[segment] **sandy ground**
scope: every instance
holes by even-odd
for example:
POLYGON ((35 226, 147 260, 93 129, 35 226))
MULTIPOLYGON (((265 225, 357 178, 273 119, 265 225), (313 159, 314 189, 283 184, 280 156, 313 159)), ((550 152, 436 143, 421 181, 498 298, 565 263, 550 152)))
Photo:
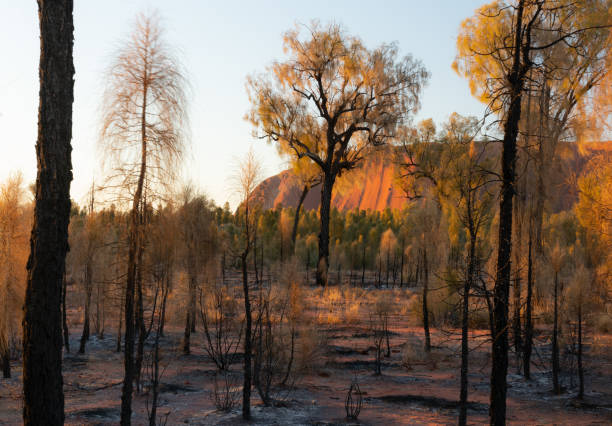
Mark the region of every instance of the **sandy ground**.
MULTIPOLYGON (((383 373, 380 377, 373 374, 374 349, 366 328, 357 326, 325 326, 326 344, 317 367, 309 374, 303 376, 290 388, 281 389, 276 393, 283 403, 276 407, 264 407, 255 391, 252 398, 253 424, 270 425, 327 425, 338 424, 389 425, 412 424, 455 424, 457 417, 456 403, 459 392, 459 359, 456 352, 458 342, 439 332, 434 333, 434 350, 429 360, 415 362, 408 368, 402 365, 402 352, 404 345, 420 345, 422 330, 396 320, 392 329, 391 356, 383 360, 383 373), (343 400, 352 380, 357 380, 363 393, 364 403, 358 421, 346 421, 343 400)), ((552 396, 549 372, 534 366, 533 381, 524 381, 511 363, 509 377, 508 424, 612 424, 612 364, 609 354, 599 352, 597 359, 587 356, 587 394, 584 402, 576 402, 574 388, 570 388, 561 396, 552 396)), ((115 352, 115 335, 109 334, 103 340, 92 336, 85 355, 64 354, 64 381, 66 424, 117 424, 119 420, 121 385, 123 371, 121 354, 115 352)), ((216 411, 213 399, 213 379, 216 369, 205 353, 201 334, 197 332, 193 338, 192 355, 181 355, 175 349, 163 351, 165 369, 162 380, 159 414, 167 417, 167 424, 243 424, 240 417, 240 406, 226 413, 216 411)), ((470 357, 469 422, 473 424, 487 423, 488 398, 489 344, 481 344, 476 335, 472 334, 473 349, 470 357)), ((21 365, 13 363, 13 379, 0 379, 0 424, 21 424, 21 365)), ((133 422, 138 425, 147 423, 147 397, 146 392, 135 396, 133 422)), ((162 342, 162 348, 178 348, 180 328, 170 328, 162 342)), ((72 330, 71 347, 78 348, 78 330, 72 330)), ((546 354, 544 345, 538 350, 544 361, 546 354)), ((605 346, 612 347, 610 336, 606 336, 605 346)), ((239 362, 231 368, 240 371, 239 362)), ((570 384, 571 380, 565 376, 565 383, 570 384)))

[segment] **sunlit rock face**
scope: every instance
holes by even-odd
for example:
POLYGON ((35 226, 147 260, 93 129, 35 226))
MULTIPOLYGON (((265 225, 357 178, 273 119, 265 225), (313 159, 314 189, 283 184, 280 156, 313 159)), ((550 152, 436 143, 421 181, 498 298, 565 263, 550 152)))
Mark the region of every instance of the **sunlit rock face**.
MULTIPOLYGON (((398 176, 398 167, 395 163, 391 149, 387 148, 367 157, 358 168, 341 176, 334 187, 332 207, 344 211, 355 209, 381 211, 387 208, 402 208, 410 202, 405 198, 398 176)), ((571 177, 580 175, 588 159, 598 152, 606 151, 612 155, 612 141, 608 142, 595 142, 583 144, 581 149, 574 143, 561 143, 558 148, 559 155, 551 168, 548 187, 549 192, 550 212, 557 212, 571 208, 577 199, 577 191, 571 177)), ((297 207, 302 189, 299 181, 288 169, 264 180, 255 191, 262 201, 264 209, 273 209, 277 207, 297 207)), ((320 185, 311 189, 304 202, 304 209, 309 210, 318 208, 320 200, 320 185)), ((499 150, 499 144, 492 144, 490 150, 492 155, 499 150)))

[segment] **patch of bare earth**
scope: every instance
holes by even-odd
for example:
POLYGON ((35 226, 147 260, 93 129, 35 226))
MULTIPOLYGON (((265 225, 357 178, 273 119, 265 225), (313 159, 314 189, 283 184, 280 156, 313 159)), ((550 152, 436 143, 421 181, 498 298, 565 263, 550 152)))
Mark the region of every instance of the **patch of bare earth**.
MULTIPOLYGON (((248 424, 269 425, 345 425, 455 424, 457 420, 457 403, 459 392, 459 375, 458 338, 438 331, 433 332, 433 349, 430 355, 405 364, 403 355, 406 345, 419 346, 423 339, 422 330, 398 316, 392 322, 390 343, 391 355, 383 359, 382 375, 374 376, 374 348, 367 328, 364 324, 320 326, 327 337, 319 362, 292 386, 277 390, 277 406, 264 407, 254 390, 253 395, 253 420, 248 424), (348 421, 345 416, 344 401, 348 387, 353 379, 358 382, 363 393, 364 404, 358 421, 348 421)), ((563 395, 552 396, 550 376, 544 365, 534 368, 533 380, 527 381, 516 373, 516 366, 511 364, 509 372, 508 424, 612 424, 612 371, 609 353, 597 353, 597 358, 587 350, 586 398, 582 401, 576 400, 576 389, 569 387, 563 395)), ((205 354, 201 333, 194 334, 192 355, 185 356, 178 352, 181 329, 170 326, 162 342, 163 371, 159 413, 169 424, 214 424, 229 425, 242 424, 239 405, 228 413, 215 410, 212 392, 215 367, 205 354)), ((66 424, 76 425, 87 424, 104 425, 117 424, 119 420, 123 363, 122 354, 116 352, 116 336, 108 335, 103 339, 93 336, 84 355, 71 353, 64 356, 64 381, 66 424)), ((478 333, 473 333, 470 363, 469 422, 475 424, 488 423, 489 346, 478 333)), ((13 379, 0 379, 0 424, 21 424, 21 366, 13 363, 13 379)), ((147 423, 148 393, 145 387, 133 400, 133 422, 138 425, 147 423)), ((78 335, 74 333, 71 340, 72 347, 76 349, 78 335)), ((239 362, 231 367, 239 374, 241 366, 239 362)), ((544 363, 546 354, 545 348, 539 348, 544 363)))

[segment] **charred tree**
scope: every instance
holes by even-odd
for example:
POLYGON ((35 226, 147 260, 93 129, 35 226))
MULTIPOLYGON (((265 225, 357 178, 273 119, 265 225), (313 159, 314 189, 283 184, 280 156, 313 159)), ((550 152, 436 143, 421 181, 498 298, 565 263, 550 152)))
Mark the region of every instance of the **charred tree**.
POLYGON ((62 369, 62 320, 61 313, 62 283, 65 267, 65 259, 68 248, 68 228, 71 204, 70 199, 70 185, 72 178, 71 151, 73 88, 74 81, 73 50, 73 2, 69 0, 46 1, 38 0, 40 42, 38 139, 36 145, 38 171, 35 188, 34 220, 30 241, 30 255, 27 265, 27 282, 23 328, 23 420, 25 425, 61 425, 64 421, 64 403, 62 369))
POLYGON ((423 248, 423 279, 422 300, 422 304, 423 324, 425 339, 425 351, 430 353, 431 347, 431 343, 429 321, 429 314, 427 296, 428 298, 429 272, 427 256, 427 250, 423 248))
POLYGON ((523 352, 523 362, 524 376, 528 381, 530 378, 530 371, 532 347, 533 335, 532 310, 533 286, 533 268, 532 261, 533 263, 532 242, 533 238, 530 231, 528 243, 528 254, 527 277, 527 289, 525 311, 525 332, 523 352))

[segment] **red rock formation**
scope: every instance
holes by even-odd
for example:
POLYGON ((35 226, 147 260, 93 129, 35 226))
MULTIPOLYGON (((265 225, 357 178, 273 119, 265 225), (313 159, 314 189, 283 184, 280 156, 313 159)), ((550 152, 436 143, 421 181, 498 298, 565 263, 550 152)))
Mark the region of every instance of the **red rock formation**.
MULTIPOLYGON (((351 171, 340 177, 334 189, 332 207, 344 211, 355 209, 381 211, 387 208, 403 208, 408 202, 397 180, 397 169, 387 148, 367 158, 358 169, 351 171)), ((550 202, 552 211, 568 210, 577 199, 577 191, 570 177, 580 175, 589 158, 598 152, 605 151, 612 152, 612 142, 594 142, 584 144, 584 156, 578 153, 577 145, 572 143, 562 143, 558 150, 559 158, 552 167, 551 173, 550 202)), ((256 190, 256 195, 262 198, 264 209, 272 209, 279 206, 296 208, 302 189, 299 182, 289 169, 264 180, 256 190)), ((320 186, 315 186, 309 193, 304 202, 304 209, 309 210, 318 208, 320 197, 320 186)))

